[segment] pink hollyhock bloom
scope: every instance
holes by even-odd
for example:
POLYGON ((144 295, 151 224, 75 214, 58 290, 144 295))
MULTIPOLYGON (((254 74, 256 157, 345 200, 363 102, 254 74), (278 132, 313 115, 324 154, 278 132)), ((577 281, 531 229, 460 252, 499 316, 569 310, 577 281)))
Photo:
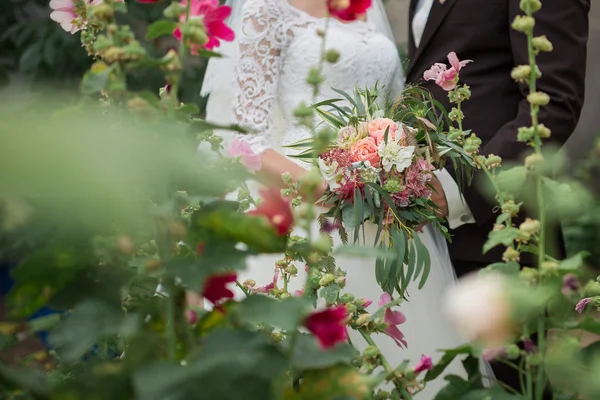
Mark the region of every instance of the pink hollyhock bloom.
POLYGON ((50 14, 50 18, 61 25, 64 30, 73 34, 80 30, 80 28, 74 25, 73 22, 79 15, 75 12, 76 8, 73 0, 51 0, 49 4, 51 9, 54 11, 50 14))
POLYGON ((237 281, 237 274, 233 273, 227 273, 220 275, 214 275, 210 277, 205 281, 202 296, 212 303, 217 306, 224 301, 234 298, 234 292, 226 286, 237 281))
POLYGON ((304 289, 301 289, 294 291, 294 295, 297 297, 299 297, 303 296, 304 292, 304 289))
MULTIPOLYGON (((405 322, 406 320, 405 316, 399 311, 394 311, 390 308, 386 308, 384 314, 383 321, 389 326, 385 329, 385 333, 393 339, 398 346, 403 347, 407 347, 407 343, 402 332, 401 332, 397 326, 405 322)), ((380 308, 391 302, 391 298, 390 294, 386 292, 382 294, 379 300, 378 304, 380 308)))
POLYGON ((434 367, 433 366, 432 360, 430 356, 422 355, 420 362, 416 365, 414 369, 414 373, 417 374, 421 373, 421 372, 430 370, 434 367))
POLYGON ((235 138, 231 143, 228 148, 228 155, 231 157, 240 157, 240 160, 245 167, 252 173, 257 171, 261 169, 262 165, 262 160, 260 155, 256 155, 252 150, 250 146, 247 142, 235 138))
MULTIPOLYGON (((228 6, 221 6, 218 0, 191 0, 190 11, 190 18, 202 18, 206 33, 208 37, 208 42, 203 46, 210 51, 220 45, 220 40, 229 41, 233 41, 235 37, 233 30, 226 25, 224 21, 231 15, 231 8, 228 6)), ((178 26, 173 33, 173 34, 178 41, 181 41, 182 35, 180 28, 178 26)), ((192 52, 197 54, 198 47, 193 45, 192 52)), ((180 21, 185 23, 185 16, 181 15, 180 21)), ((187 1, 183 0, 181 3, 183 6, 187 6, 187 1)))
POLYGON ((450 91, 456 88, 459 73, 462 68, 473 60, 467 60, 459 61, 456 53, 452 52, 448 54, 448 59, 451 66, 448 70, 446 65, 441 63, 437 63, 424 73, 423 78, 428 81, 433 81, 445 91, 450 91))
POLYGON ((253 290, 255 292, 268 294, 270 291, 274 289, 277 283, 277 281, 279 277, 279 269, 275 267, 275 272, 272 281, 268 284, 264 286, 257 288, 253 290))
POLYGON ((359 299, 359 303, 361 304, 363 308, 368 308, 372 303, 372 301, 368 299, 364 298, 360 298, 362 299, 359 299))
POLYGON ((357 19, 362 15, 364 15, 371 6, 373 0, 327 0, 327 4, 330 15, 335 18, 345 21, 353 21, 357 19))
POLYGON ((284 236, 290 233, 294 223, 294 219, 289 199, 284 198, 279 190, 275 188, 265 188, 258 191, 264 201, 254 210, 249 212, 248 215, 262 216, 268 219, 268 220, 275 229, 278 235, 284 236))
POLYGON ((304 324, 307 329, 316 336, 322 348, 329 348, 335 346, 338 342, 345 341, 347 337, 345 322, 347 315, 347 311, 345 306, 338 306, 329 308, 310 314, 306 319, 304 324))
POLYGON ((581 300, 577 303, 575 308, 576 312, 580 313, 584 313, 583 312, 588 304, 592 302, 592 298, 590 298, 588 297, 581 300))

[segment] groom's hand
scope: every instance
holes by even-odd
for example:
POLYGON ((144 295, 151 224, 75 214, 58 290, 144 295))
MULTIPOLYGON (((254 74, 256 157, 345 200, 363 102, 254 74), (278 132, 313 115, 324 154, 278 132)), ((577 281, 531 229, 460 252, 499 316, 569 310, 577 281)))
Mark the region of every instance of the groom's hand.
MULTIPOLYGON (((434 173, 431 183, 432 188, 433 187, 431 199, 436 205, 438 208, 437 213, 440 218, 447 218, 449 214, 447 200, 441 183, 434 173)), ((417 232, 421 232, 426 223, 422 223, 416 227, 417 232)))

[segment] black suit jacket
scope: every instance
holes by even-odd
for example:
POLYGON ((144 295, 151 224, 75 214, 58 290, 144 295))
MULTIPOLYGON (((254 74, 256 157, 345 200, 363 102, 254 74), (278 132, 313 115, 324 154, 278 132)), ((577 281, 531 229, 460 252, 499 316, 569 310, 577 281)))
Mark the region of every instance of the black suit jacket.
MULTIPOLYGON (((529 63, 525 35, 510 28, 516 15, 524 14, 519 8, 520 0, 434 0, 419 48, 415 48, 412 31, 409 27, 409 62, 406 82, 419 84, 429 90, 445 107, 450 108, 447 93, 432 82, 423 82, 423 72, 436 62, 448 64, 447 53, 455 51, 460 59, 473 59, 460 73, 461 82, 470 85, 472 96, 463 106, 465 129, 471 129, 483 140, 482 153, 499 155, 505 160, 517 159, 527 148, 516 140, 517 128, 531 125, 530 107, 526 99, 528 88, 513 81, 510 76, 513 67, 529 63)), ((550 141, 562 146, 576 127, 584 99, 589 0, 542 0, 543 8, 534 15, 536 20, 535 34, 547 36, 554 46, 554 52, 539 54, 537 61, 543 75, 538 82, 538 89, 550 95, 551 103, 540 112, 540 121, 553 131, 550 141)), ((450 251, 453 261, 494 262, 500 261, 500 248, 483 256, 481 250, 494 221, 493 205, 474 186, 464 189, 464 196, 478 223, 464 225, 454 230, 450 251)), ((417 0, 410 0, 410 27, 412 23, 417 0)))

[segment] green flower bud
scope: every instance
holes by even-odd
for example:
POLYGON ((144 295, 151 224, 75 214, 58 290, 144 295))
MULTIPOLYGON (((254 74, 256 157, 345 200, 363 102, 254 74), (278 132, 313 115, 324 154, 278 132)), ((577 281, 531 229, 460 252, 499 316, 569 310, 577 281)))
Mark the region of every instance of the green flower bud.
POLYGON ((520 208, 521 207, 513 202, 515 201, 509 200, 502 205, 502 213, 508 214, 512 216, 516 216, 519 211, 520 208))
POLYGON ((363 354, 365 357, 372 358, 379 356, 380 352, 377 346, 369 346, 364 350, 363 354))
POLYGON ((346 308, 349 315, 353 314, 357 311, 357 307, 353 304, 352 303, 348 303, 347 305, 346 303, 346 308))
POLYGON ((496 155, 490 154, 487 158, 485 164, 488 168, 495 168, 501 165, 502 159, 501 157, 496 155))
POLYGON ((396 193, 400 192, 403 188, 399 181, 393 180, 389 179, 391 180, 386 181, 386 182, 383 187, 384 190, 390 193, 396 193))
POLYGON ((307 83, 312 86, 317 86, 321 84, 324 80, 324 78, 317 67, 311 67, 309 71, 307 79, 307 83))
POLYGON ((541 52, 550 52, 553 50, 553 46, 551 42, 549 41, 545 35, 544 36, 534 37, 532 40, 533 45, 535 49, 541 52))
POLYGON ((452 141, 456 141, 462 137, 463 136, 463 132, 462 131, 455 128, 450 128, 450 132, 448 133, 447 138, 452 141))
POLYGON ((186 12, 186 7, 182 5, 178 2, 172 2, 163 12, 164 16, 170 19, 177 19, 186 12))
POLYGON ((503 260, 506 262, 519 261, 520 257, 520 253, 515 249, 511 247, 508 247, 503 254, 503 260))
POLYGON ((243 284, 244 287, 249 287, 251 288, 255 286, 256 285, 256 281, 251 279, 249 279, 243 282, 243 284))
POLYGON ((112 20, 115 12, 112 6, 105 3, 100 4, 95 6, 90 7, 90 16, 97 18, 101 21, 105 21, 106 22, 112 20))
POLYGON ((352 302, 355 298, 354 294, 346 293, 340 297, 340 301, 345 304, 352 302))
POLYGON ((537 270, 531 268, 525 267, 520 271, 519 276, 520 279, 527 282, 532 282, 536 280, 538 274, 537 270))
POLYGON ((295 265, 291 265, 286 268, 285 267, 285 272, 288 274, 292 275, 296 275, 298 272, 298 270, 296 266, 295 265))
POLYGON ((470 89, 468 85, 463 85, 463 86, 456 89, 459 101, 463 101, 467 100, 471 97, 471 93, 470 89))
POLYGON ((520 142, 528 142, 533 139, 534 135, 534 131, 532 127, 522 127, 518 128, 518 133, 517 140, 520 142))
POLYGON ((589 297, 600 296, 600 283, 596 281, 592 281, 590 282, 589 282, 585 285, 584 290, 585 297, 589 297))
POLYGON ((521 66, 514 67, 512 71, 511 70, 511 75, 512 79, 518 82, 524 82, 530 78, 531 72, 531 67, 528 65, 519 65, 521 66))
POLYGON ((328 285, 334 282, 335 278, 334 274, 328 273, 324 275, 323 276, 319 281, 319 285, 323 287, 328 285))
POLYGON ((520 7, 522 11, 527 12, 529 6, 530 12, 534 13, 538 11, 542 8, 542 3, 538 0, 521 0, 520 3, 520 7))
POLYGON ((540 271, 547 273, 554 274, 558 272, 558 263, 554 261, 544 261, 540 266, 540 271))
POLYGON ((533 92, 535 93, 530 93, 527 97, 527 101, 528 99, 529 103, 535 106, 544 106, 550 103, 550 97, 546 93, 540 92, 533 92))
POLYGON ((294 109, 293 113, 294 117, 299 118, 303 118, 310 117, 313 115, 314 109, 309 106, 306 103, 302 102, 301 104, 294 109))
POLYGON ((378 389, 377 393, 375 395, 375 400, 387 400, 391 399, 391 393, 383 390, 382 389, 378 389))
POLYGON ((275 342, 282 342, 285 337, 283 333, 279 332, 272 332, 271 335, 271 339, 275 342))
POLYGON ((335 283, 341 286, 342 287, 344 287, 346 282, 346 277, 344 276, 339 276, 335 278, 335 283))
POLYGON ((520 230, 528 233, 532 235, 536 234, 540 231, 541 225, 540 221, 528 218, 519 226, 520 230))
POLYGON ((539 124, 538 127, 538 134, 540 138, 545 139, 550 138, 551 136, 551 130, 544 125, 543 124, 539 124))
POLYGON ((532 366, 537 366, 542 364, 543 360, 542 356, 538 353, 533 353, 527 357, 528 361, 528 364, 532 366))
POLYGON ((330 63, 334 64, 338 61, 340 57, 340 53, 337 51, 333 49, 331 49, 327 51, 325 55, 325 60, 330 63))
POLYGON ((537 169, 544 164, 544 157, 540 154, 535 153, 530 155, 525 158, 525 165, 527 169, 531 170, 535 170, 537 169))
POLYGON ((535 19, 532 17, 520 15, 517 15, 512 24, 512 28, 517 31, 524 32, 531 32, 533 29, 535 25, 535 19))
POLYGON ((513 360, 518 359, 521 353, 521 351, 517 345, 513 344, 509 345, 505 349, 506 358, 509 360, 513 360))
POLYGON ((281 293, 279 297, 282 300, 286 299, 291 297, 291 294, 287 292, 283 293, 281 293))
POLYGON ((464 115, 462 111, 458 109, 453 107, 448 115, 449 119, 452 121, 458 121, 464 119, 464 115))
POLYGON ((360 327, 368 323, 370 318, 371 318, 371 315, 367 313, 366 313, 359 315, 355 322, 356 327, 360 327))
POLYGON ((527 243, 531 238, 531 234, 520 230, 517 233, 516 240, 522 243, 527 243))

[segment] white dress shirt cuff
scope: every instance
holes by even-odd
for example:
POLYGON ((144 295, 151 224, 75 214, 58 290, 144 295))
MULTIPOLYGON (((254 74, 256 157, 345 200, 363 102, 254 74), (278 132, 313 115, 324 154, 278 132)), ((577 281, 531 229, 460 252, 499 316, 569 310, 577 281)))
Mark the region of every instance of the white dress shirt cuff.
POLYGON ((434 172, 440 183, 444 191, 448 207, 448 215, 447 219, 449 224, 449 229, 455 229, 465 224, 471 223, 475 223, 474 217, 468 205, 460 192, 458 185, 450 174, 445 168, 434 172))

